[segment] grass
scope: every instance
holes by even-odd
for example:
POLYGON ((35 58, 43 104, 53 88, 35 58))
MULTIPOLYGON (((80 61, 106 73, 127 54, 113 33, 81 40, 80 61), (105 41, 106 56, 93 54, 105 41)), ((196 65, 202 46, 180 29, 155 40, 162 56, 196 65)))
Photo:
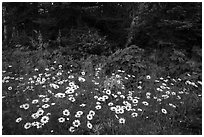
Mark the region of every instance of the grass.
POLYGON ((150 74, 144 75, 138 80, 136 74, 130 74, 123 70, 117 70, 109 75, 105 75, 102 68, 97 66, 91 70, 85 70, 86 67, 77 68, 70 64, 66 65, 54 60, 48 62, 52 65, 47 65, 42 68, 25 65, 26 71, 22 71, 23 67, 16 63, 17 61, 11 58, 10 62, 3 60, 2 94, 3 112, 2 110, 3 126, 3 134, 47 134, 63 135, 66 134, 110 135, 135 134, 145 135, 166 134, 176 135, 183 134, 202 134, 202 82, 196 77, 199 74, 187 72, 179 77, 164 76, 160 77, 155 77, 150 74))

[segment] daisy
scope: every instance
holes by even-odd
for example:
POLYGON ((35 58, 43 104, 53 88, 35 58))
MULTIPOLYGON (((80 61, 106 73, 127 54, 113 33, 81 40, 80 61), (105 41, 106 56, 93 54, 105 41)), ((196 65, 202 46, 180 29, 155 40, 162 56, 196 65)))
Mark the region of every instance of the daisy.
POLYGON ((124 124, 125 123, 125 119, 124 118, 120 118, 119 121, 120 124, 124 124))
POLYGON ((110 98, 106 95, 103 95, 104 100, 105 99, 106 99, 110 98))
POLYGON ((162 113, 167 114, 167 113, 166 109, 162 109, 164 108, 161 109, 162 113))
POLYGON ((51 99, 49 98, 43 98, 42 101, 43 102, 45 103, 49 101, 51 99))
POLYGON ((101 109, 101 105, 97 105, 95 106, 96 110, 100 110, 101 109))
POLYGON ((75 86, 74 82, 70 82, 69 85, 70 87, 75 86))
POLYGON ((151 76, 149 75, 146 76, 147 79, 151 79, 151 76))
POLYGON ((68 116, 70 115, 70 111, 67 109, 66 108, 63 112, 63 115, 68 116))
POLYGON ((12 90, 12 89, 11 85, 9 88, 8 86, 8 90, 12 90))
POLYGON ((109 95, 111 94, 111 90, 106 90, 106 94, 109 95))
POLYGON ((139 114, 134 112, 130 115, 133 117, 137 117, 138 115, 139 114))
POLYGON ((128 100, 132 100, 134 98, 132 96, 128 96, 127 99, 128 100))
POLYGON ((141 102, 146 106, 150 105, 149 104, 149 103, 145 101, 141 102))
POLYGON ((79 127, 81 124, 79 120, 74 120, 73 123, 74 128, 75 127, 79 127))
POLYGON ((40 116, 44 114, 44 110, 41 108, 39 108, 37 112, 38 115, 40 116))
POLYGON ((83 70, 81 73, 84 77, 85 73, 83 70))
POLYGON ((28 122, 24 125, 25 130, 26 129, 27 129, 31 128, 32 124, 28 122))
POLYGON ((122 109, 119 109, 119 113, 122 114, 124 113, 124 109, 120 108, 122 109))
POLYGON ((46 104, 42 105, 42 109, 43 107, 45 109, 50 107, 50 105, 49 104, 46 104))
POLYGON ((26 110, 29 109, 29 104, 27 103, 25 104, 23 104, 23 108, 26 110))
POLYGON ((75 130, 75 129, 72 125, 69 129, 69 132, 73 133, 75 130))
POLYGON ((99 96, 98 101, 105 101, 105 98, 101 97, 100 98, 99 96))
POLYGON ((88 114, 87 117, 88 120, 92 120, 93 119, 93 115, 88 114))
POLYGON ((78 79, 80 82, 84 82, 86 80, 82 77, 78 77, 78 79))
POLYGON ((133 103, 138 103, 138 100, 137 99, 133 99, 132 102, 133 103))
POLYGON ((72 94, 76 91, 74 89, 69 87, 65 92, 67 94, 72 94))
POLYGON ((20 123, 18 122, 22 121, 22 118, 20 117, 16 119, 16 123, 20 123))
POLYGON ((57 119, 59 120, 58 121, 61 123, 65 122, 65 118, 61 117, 57 119))
POLYGON ((109 101, 108 106, 113 106, 113 104, 114 103, 110 102, 109 101))
POLYGON ((77 111, 76 114, 79 115, 83 115, 83 111, 77 111))
POLYGON ((35 121, 31 123, 32 126, 36 126, 40 123, 36 121, 35 121))
POLYGON ((59 93, 55 94, 55 97, 58 98, 64 98, 65 96, 65 94, 63 93, 59 93))
POLYGON ((95 115, 95 111, 91 110, 89 112, 90 115, 94 116, 95 115))
POLYGON ((124 95, 120 95, 121 98, 124 99, 125 99, 125 96, 124 95))
POLYGON ((88 120, 87 125, 87 127, 90 129, 92 129, 93 126, 92 125, 88 120))
POLYGON ((110 107, 111 112, 112 111, 115 111, 117 109, 114 107, 110 107))
POLYGON ((176 93, 175 92, 171 92, 172 95, 176 95, 176 93))
POLYGON ((41 119, 41 123, 45 124, 46 123, 49 121, 49 117, 47 116, 43 116, 41 119))
POLYGON ((39 114, 38 113, 34 113, 30 116, 34 119, 35 119, 39 118, 39 114))

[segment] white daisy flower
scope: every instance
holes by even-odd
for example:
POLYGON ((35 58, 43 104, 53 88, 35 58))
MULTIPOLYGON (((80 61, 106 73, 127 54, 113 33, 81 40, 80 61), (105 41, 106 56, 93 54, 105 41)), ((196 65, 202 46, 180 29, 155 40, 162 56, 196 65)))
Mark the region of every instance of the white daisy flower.
POLYGON ((8 90, 12 90, 12 87, 10 86, 9 85, 8 90))
POLYGON ((45 109, 50 107, 50 105, 49 104, 46 104, 42 105, 42 109, 43 107, 45 109))
POLYGON ((101 109, 101 105, 96 105, 95 108, 96 110, 100 110, 101 109))
POLYGON ((35 119, 39 118, 39 114, 38 113, 34 113, 30 116, 34 119, 35 119))
POLYGON ((167 114, 167 113, 166 109, 162 109, 164 108, 161 109, 162 113, 167 114))
POLYGON ((74 120, 73 123, 74 128, 75 127, 79 127, 81 124, 79 120, 74 120))
POLYGON ((121 98, 124 99, 125 99, 125 96, 124 95, 120 95, 121 98))
POLYGON ((109 101, 108 106, 113 106, 113 104, 114 103, 110 102, 109 101))
POLYGON ((58 121, 61 123, 65 122, 65 118, 61 117, 57 119, 59 120, 58 121))
POLYGON ((68 116, 70 115, 70 111, 67 109, 66 108, 63 112, 63 115, 68 116))
POLYGON ((43 116, 41 119, 41 123, 45 124, 48 123, 49 119, 49 117, 47 116, 43 116))
POLYGON ((145 101, 141 102, 146 106, 150 105, 149 104, 149 103, 145 101))
POLYGON ((90 130, 91 128, 92 130, 93 126, 88 120, 87 122, 87 126, 90 130))
POLYGON ((111 90, 106 90, 106 94, 109 95, 111 94, 111 90))
POLYGON ((36 126, 40 124, 39 122, 35 121, 31 123, 32 126, 36 126))
POLYGON ((91 110, 89 112, 90 115, 94 116, 95 115, 95 111, 91 110))
POLYGON ((83 70, 81 73, 84 77, 85 73, 83 70))
POLYGON ((128 100, 132 100, 134 98, 132 96, 128 96, 127 99, 128 100))
POLYGON ((40 116, 44 114, 44 110, 41 108, 39 108, 37 112, 38 115, 40 116))
POLYGON ((26 129, 27 129, 31 128, 32 124, 28 122, 24 125, 25 130, 26 129))
POLYGON ((64 92, 67 94, 72 94, 76 91, 72 88, 74 87, 70 87, 64 92))
POLYGON ((75 129, 72 125, 69 129, 69 132, 73 133, 74 131, 75 133, 75 129))
POLYGON ((115 111, 116 109, 116 107, 110 107, 111 112, 112 111, 115 111))
POLYGON ((36 104, 40 101, 38 99, 34 99, 33 101, 32 99, 32 104, 36 104))
POLYGON ((58 93, 54 95, 56 96, 54 97, 59 98, 64 98, 65 97, 65 93, 58 93))
POLYGON ((137 99, 133 99, 132 102, 133 103, 138 103, 138 100, 137 99))
POLYGON ((137 117, 138 115, 138 113, 134 112, 130 115, 133 117, 137 117))
POLYGON ((152 76, 148 75, 147 74, 146 79, 151 79, 151 77, 152 76))
POLYGON ((22 118, 20 117, 16 119, 16 123, 18 123, 22 121, 22 118))
POLYGON ((92 120, 93 119, 93 115, 89 114, 88 113, 87 118, 88 120, 92 120))
POLYGON ((82 77, 78 77, 78 79, 80 82, 84 82, 86 80, 82 77))
POLYGON ((124 118, 120 118, 119 121, 120 124, 125 124, 125 120, 126 121, 124 118))
POLYGON ((23 108, 26 110, 30 108, 28 107, 30 107, 28 103, 24 104, 23 103, 23 108))
POLYGON ((43 97, 42 102, 46 103, 51 99, 49 98, 44 98, 43 97))
POLYGON ((119 111, 120 114, 123 114, 124 113, 124 109, 120 108, 119 111))
POLYGON ((176 93, 175 92, 171 92, 172 95, 176 95, 176 93))
POLYGON ((83 111, 77 111, 76 114, 79 115, 83 115, 83 111))

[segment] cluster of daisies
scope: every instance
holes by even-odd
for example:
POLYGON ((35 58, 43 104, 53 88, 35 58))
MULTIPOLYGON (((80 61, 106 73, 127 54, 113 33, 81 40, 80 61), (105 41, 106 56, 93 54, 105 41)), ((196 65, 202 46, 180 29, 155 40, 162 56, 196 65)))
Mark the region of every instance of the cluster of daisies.
MULTIPOLYGON (((177 83, 183 83, 198 88, 202 85, 202 81, 189 81, 191 80, 183 81, 181 78, 173 79, 169 76, 165 78, 161 77, 152 81, 154 84, 152 91, 146 90, 145 82, 139 81, 136 89, 132 90, 127 90, 124 83, 135 76, 127 74, 124 70, 119 70, 110 77, 105 79, 102 86, 104 88, 96 88, 97 92, 100 89, 99 93, 93 95, 93 97, 89 101, 94 103, 94 108, 87 110, 88 106, 87 102, 82 103, 78 103, 78 101, 83 102, 80 97, 85 94, 80 94, 81 88, 75 81, 76 80, 82 83, 86 83, 86 73, 84 70, 79 74, 72 73, 72 70, 66 71, 62 70, 62 65, 59 65, 57 69, 53 67, 45 69, 45 73, 39 73, 37 68, 33 71, 38 72, 30 78, 5 76, 2 81, 4 85, 8 83, 12 80, 18 80, 19 84, 15 87, 7 86, 7 90, 10 91, 16 89, 16 94, 20 94, 22 92, 26 92, 29 96, 29 92, 35 92, 35 86, 41 86, 42 92, 39 92, 38 96, 32 100, 28 99, 26 103, 20 104, 19 108, 22 112, 27 111, 29 115, 25 117, 17 117, 15 123, 21 123, 24 119, 28 118, 33 120, 23 124, 24 129, 29 129, 33 127, 42 128, 48 123, 56 111, 62 114, 57 119, 58 123, 71 123, 71 126, 67 130, 72 133, 75 132, 84 122, 88 129, 93 129, 94 123, 91 121, 98 115, 100 115, 99 111, 106 107, 113 115, 117 119, 119 124, 126 124, 126 117, 122 114, 128 113, 133 118, 137 118, 146 113, 148 113, 149 108, 155 108, 155 112, 158 113, 167 114, 168 110, 161 105, 162 101, 166 101, 168 106, 172 108, 177 108, 182 102, 182 97, 191 93, 190 91, 184 88, 176 88, 177 83), (79 110, 73 113, 73 108, 77 109, 82 107, 85 110, 79 110), (58 110, 62 104, 64 104, 67 108, 58 110), (162 107, 156 107, 152 104, 160 104, 162 107), (173 103, 172 98, 173 98, 177 104, 173 103), (51 109, 57 109, 54 111, 51 109)), ((97 80, 100 79, 99 74, 102 68, 96 68, 95 78, 92 81, 95 86, 101 86, 97 80)), ((144 80, 151 81, 152 79, 150 75, 147 75, 144 80)), ((201 98, 201 93, 197 95, 201 98)), ((192 75, 188 74, 186 75, 190 77, 192 75)), ((89 94, 89 91, 83 92, 89 94)), ((50 132, 54 132, 52 129, 50 132)))

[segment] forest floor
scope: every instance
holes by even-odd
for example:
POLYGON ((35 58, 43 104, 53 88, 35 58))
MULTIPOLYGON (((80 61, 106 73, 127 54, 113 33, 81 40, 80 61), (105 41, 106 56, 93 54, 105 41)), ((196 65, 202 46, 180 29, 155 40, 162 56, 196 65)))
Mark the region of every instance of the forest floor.
POLYGON ((38 60, 37 65, 31 61, 36 58, 38 52, 19 52, 3 51, 2 84, 2 104, 3 134, 30 134, 39 134, 47 135, 51 134, 60 135, 68 134, 109 135, 134 134, 147 135, 166 134, 170 135, 197 134, 202 134, 202 83, 201 74, 197 72, 191 71, 182 72, 182 74, 176 75, 154 75, 154 73, 145 73, 138 78, 137 74, 115 66, 110 69, 114 70, 109 75, 104 72, 104 68, 101 62, 96 62, 96 65, 87 66, 87 64, 77 64, 75 60, 67 61, 55 58, 50 59, 48 63, 43 60, 38 60))

